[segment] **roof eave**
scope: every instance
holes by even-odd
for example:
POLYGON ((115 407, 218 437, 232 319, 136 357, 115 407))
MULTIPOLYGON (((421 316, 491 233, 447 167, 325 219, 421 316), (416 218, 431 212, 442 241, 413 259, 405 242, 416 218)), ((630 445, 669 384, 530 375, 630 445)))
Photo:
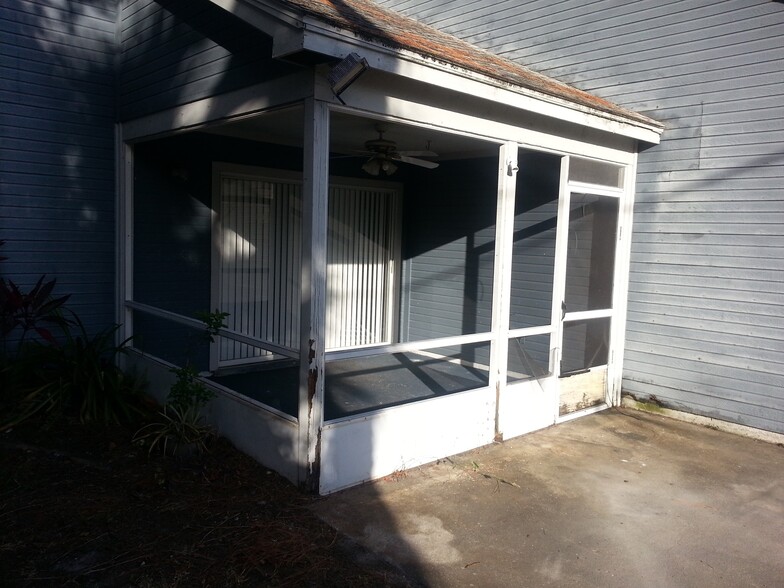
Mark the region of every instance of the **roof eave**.
POLYGON ((543 115, 655 144, 659 143, 663 127, 659 122, 637 115, 633 118, 593 108, 525 87, 509 83, 407 50, 387 47, 362 38, 352 32, 332 27, 310 17, 304 17, 302 28, 291 46, 304 50, 325 54, 340 59, 352 52, 357 52, 367 59, 371 67, 381 71, 416 80, 424 80, 428 83, 543 115))
POLYGON ((289 10, 273 0, 209 0, 273 38, 273 58, 290 58, 299 52, 308 51, 340 60, 352 52, 357 52, 367 59, 371 67, 381 71, 415 80, 425 80, 429 83, 505 105, 657 145, 664 126, 635 112, 625 117, 622 112, 605 111, 509 82, 510 83, 409 50, 386 46, 376 40, 365 38, 355 32, 331 25, 314 16, 289 10))

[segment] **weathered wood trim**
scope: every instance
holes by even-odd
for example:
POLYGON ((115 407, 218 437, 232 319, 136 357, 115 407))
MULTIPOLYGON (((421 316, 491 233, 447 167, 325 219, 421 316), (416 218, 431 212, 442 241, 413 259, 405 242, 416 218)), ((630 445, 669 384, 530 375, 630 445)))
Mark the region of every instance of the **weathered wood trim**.
POLYGON ((295 13, 287 11, 279 5, 260 0, 252 6, 232 0, 211 0, 216 4, 258 29, 273 37, 273 57, 283 57, 303 50, 343 59, 352 52, 357 52, 367 59, 372 68, 417 81, 426 80, 431 84, 472 96, 479 96, 517 108, 655 144, 659 142, 662 126, 637 120, 633 121, 617 113, 611 113, 573 103, 566 99, 522 87, 513 87, 493 78, 423 56, 413 51, 383 46, 379 43, 367 40, 360 35, 331 25, 316 17, 306 15, 300 19, 295 13))
POLYGON ((269 35, 290 33, 293 27, 301 27, 302 23, 293 12, 285 11, 280 2, 270 2, 266 0, 254 0, 255 7, 251 7, 247 3, 236 0, 209 0, 214 4, 220 7, 269 35))
POLYGON ((385 48, 358 38, 345 31, 329 28, 318 21, 306 19, 307 28, 304 32, 302 43, 304 49, 341 58, 355 51, 366 58, 372 68, 416 81, 427 80, 428 83, 471 96, 476 96, 519 109, 628 137, 658 145, 662 129, 629 120, 522 87, 513 88, 489 77, 428 59, 410 51, 385 48))
POLYGON ((568 414, 599 406, 603 408, 607 406, 606 400, 607 380, 607 366, 601 366, 592 369, 585 373, 559 378, 559 396, 558 401, 559 405, 558 420, 568 414))
POLYGON ((328 105, 324 102, 310 98, 305 101, 302 224, 301 308, 300 325, 300 369, 298 462, 300 473, 299 484, 309 491, 315 492, 319 491, 321 438, 324 396, 326 325, 326 293, 328 198, 329 180, 328 173, 330 113, 328 105))

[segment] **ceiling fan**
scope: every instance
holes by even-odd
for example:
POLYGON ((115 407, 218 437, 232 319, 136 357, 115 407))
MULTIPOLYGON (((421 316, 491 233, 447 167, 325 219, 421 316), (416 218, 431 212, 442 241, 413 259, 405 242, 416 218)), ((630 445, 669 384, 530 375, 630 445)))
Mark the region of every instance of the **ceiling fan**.
POLYGON ((369 174, 375 176, 382 174, 390 176, 398 169, 397 163, 401 162, 429 169, 437 168, 439 164, 420 157, 437 157, 437 153, 428 150, 414 151, 397 151, 396 142, 383 138, 386 128, 382 125, 376 125, 375 129, 378 134, 378 138, 370 140, 365 143, 365 154, 371 157, 362 165, 362 169, 369 174))

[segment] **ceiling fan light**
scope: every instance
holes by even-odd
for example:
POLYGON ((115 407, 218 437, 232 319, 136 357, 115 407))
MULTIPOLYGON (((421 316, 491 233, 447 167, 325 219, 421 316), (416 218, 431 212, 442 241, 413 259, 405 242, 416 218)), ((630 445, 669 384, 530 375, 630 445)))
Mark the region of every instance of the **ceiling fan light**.
POLYGON ((381 170, 384 171, 387 176, 392 175, 398 168, 398 166, 388 160, 384 160, 380 166, 381 170))
POLYGON ((378 176, 382 168, 382 164, 375 158, 372 158, 362 165, 362 169, 367 173, 374 176, 378 176))

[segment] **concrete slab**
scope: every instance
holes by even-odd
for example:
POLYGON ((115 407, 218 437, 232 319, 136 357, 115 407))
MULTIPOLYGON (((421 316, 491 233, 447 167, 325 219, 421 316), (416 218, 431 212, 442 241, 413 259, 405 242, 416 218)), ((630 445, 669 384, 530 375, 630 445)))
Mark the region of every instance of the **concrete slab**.
POLYGON ((329 496, 314 507, 326 522, 403 568, 411 578, 428 586, 600 586, 605 587, 784 586, 784 447, 632 410, 608 410, 516 439, 480 449, 329 496))

